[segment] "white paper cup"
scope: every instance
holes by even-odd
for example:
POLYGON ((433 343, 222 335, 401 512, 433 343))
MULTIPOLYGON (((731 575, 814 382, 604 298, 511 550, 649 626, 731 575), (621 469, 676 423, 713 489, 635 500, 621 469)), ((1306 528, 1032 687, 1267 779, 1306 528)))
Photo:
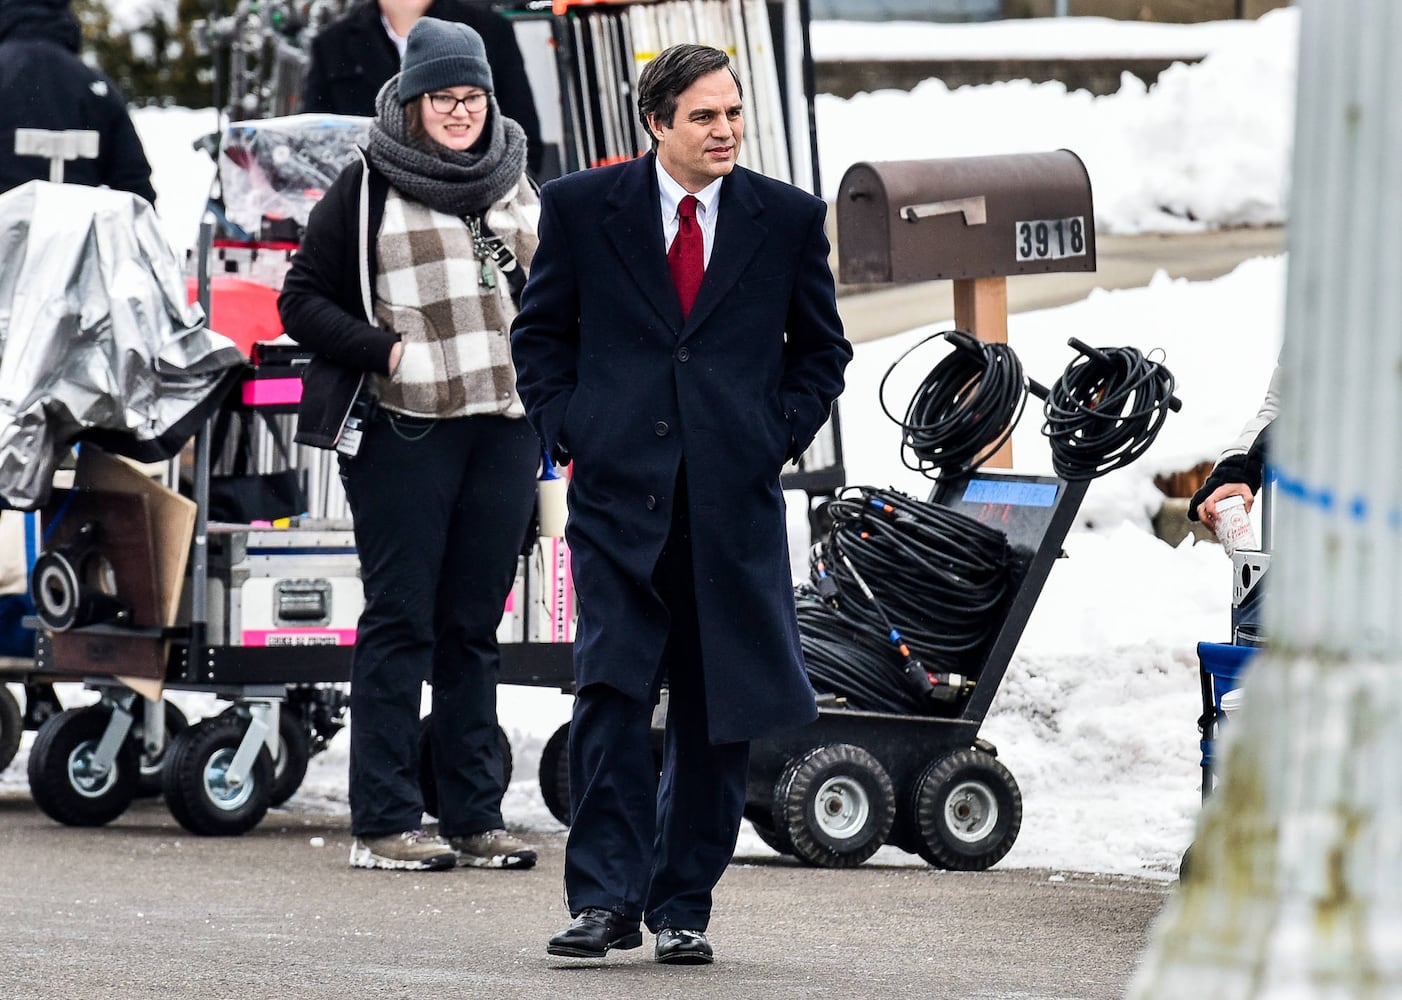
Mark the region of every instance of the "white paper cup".
POLYGON ((1226 553, 1230 556, 1239 549, 1252 550, 1259 550, 1259 544, 1242 496, 1233 495, 1216 502, 1217 519, 1216 533, 1226 553))
POLYGON ((568 480, 561 476, 556 478, 538 480, 538 507, 539 533, 541 537, 564 537, 567 518, 567 497, 568 480))

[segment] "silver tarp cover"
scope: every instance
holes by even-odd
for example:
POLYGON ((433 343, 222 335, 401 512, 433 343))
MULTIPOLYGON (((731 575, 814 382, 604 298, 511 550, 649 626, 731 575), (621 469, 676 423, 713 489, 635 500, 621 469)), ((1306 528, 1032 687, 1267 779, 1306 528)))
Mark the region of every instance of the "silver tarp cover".
POLYGON ((230 369, 245 362, 230 340, 205 328, 201 307, 188 304, 182 264, 159 228, 153 207, 136 195, 104 189, 33 181, 0 195, 0 498, 16 508, 31 509, 46 502, 55 466, 71 442, 86 432, 102 431, 105 448, 114 438, 131 446, 112 449, 150 461, 172 455, 183 443, 167 434, 219 387, 230 369))

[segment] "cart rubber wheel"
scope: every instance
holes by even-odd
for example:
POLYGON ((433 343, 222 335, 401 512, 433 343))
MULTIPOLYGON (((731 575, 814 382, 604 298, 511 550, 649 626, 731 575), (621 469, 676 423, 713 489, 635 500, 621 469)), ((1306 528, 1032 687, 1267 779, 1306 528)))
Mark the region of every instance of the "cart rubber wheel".
MULTIPOLYGON (((425 716, 420 720, 418 736, 420 760, 420 787, 425 813, 436 818, 439 817, 439 800, 430 735, 431 714, 425 716)), ((503 789, 510 787, 513 771, 513 758, 511 745, 508 737, 503 728, 498 724, 497 735, 503 763, 503 789)))
POLYGON ((538 778, 542 796, 548 810, 562 825, 570 826, 572 818, 568 750, 570 723, 566 722, 557 728, 548 739, 542 749, 538 773, 538 778))
POLYGON ((960 871, 982 871, 992 866, 1009 852, 1019 833, 1022 815, 1022 798, 1014 777, 997 759, 980 749, 957 750, 931 762, 912 787, 911 810, 917 832, 916 852, 934 867, 960 871))
POLYGON ((774 800, 774 829, 788 836, 794 856, 808 865, 829 868, 845 868, 859 866, 881 847, 895 820, 895 797, 891 779, 879 761, 863 747, 840 743, 816 747, 790 762, 776 784, 774 800))
POLYGON ((100 778, 91 772, 91 762, 112 714, 109 708, 100 704, 67 710, 47 720, 38 731, 28 759, 28 777, 32 797, 43 812, 58 822, 71 826, 101 826, 120 816, 134 799, 139 765, 134 743, 123 739, 110 770, 100 778))
POLYGON ((887 844, 911 854, 918 854, 918 846, 919 838, 910 809, 901 807, 902 797, 898 790, 897 797, 898 805, 896 817, 892 829, 886 839, 887 844))
POLYGON ((188 719, 179 707, 168 701, 164 701, 165 710, 166 744, 156 755, 147 755, 142 750, 142 735, 143 713, 139 711, 135 714, 133 725, 127 738, 134 743, 138 755, 139 771, 135 795, 139 797, 154 797, 162 793, 161 772, 171 744, 175 737, 189 727, 188 719))
MULTIPOLYGON (((279 754, 274 763, 274 770, 269 799, 269 808, 281 806, 295 794, 305 778, 311 754, 311 737, 302 717, 286 701, 279 706, 279 754)), ((249 719, 247 715, 238 711, 237 707, 230 707, 221 712, 219 718, 232 718, 246 729, 249 719)))
POLYGON ((298 713, 289 709, 285 702, 279 710, 279 756, 274 762, 274 771, 269 800, 269 807, 279 807, 288 801, 297 791, 305 778, 311 755, 311 737, 306 725, 298 713))
POLYGON ((4 770, 11 762, 18 752, 23 732, 23 718, 18 701, 6 685, 0 682, 0 771, 4 770))
POLYGON ((763 843, 781 855, 793 855, 793 847, 786 834, 781 832, 774 827, 772 808, 746 805, 743 817, 749 820, 756 834, 763 843))
POLYGON ((243 785, 231 787, 226 780, 226 773, 242 742, 248 724, 237 718, 220 715, 189 727, 172 741, 162 773, 163 790, 167 805, 181 826, 193 833, 205 836, 236 836, 255 828, 267 812, 273 779, 273 763, 265 746, 260 747, 243 785))

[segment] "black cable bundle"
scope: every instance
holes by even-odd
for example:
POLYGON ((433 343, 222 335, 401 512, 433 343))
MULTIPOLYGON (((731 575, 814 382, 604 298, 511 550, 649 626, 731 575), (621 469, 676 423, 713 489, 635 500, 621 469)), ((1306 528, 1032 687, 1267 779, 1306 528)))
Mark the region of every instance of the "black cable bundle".
POLYGON ((1095 349, 1072 337, 1068 343, 1081 353, 1054 384, 1045 402, 1042 433, 1050 439, 1055 472, 1067 481, 1090 480, 1132 462, 1152 443, 1170 411, 1182 408, 1174 392, 1176 382, 1170 370, 1131 347, 1095 349))
POLYGON ((1006 344, 982 343, 963 331, 951 330, 931 335, 910 348, 891 365, 881 380, 878 396, 884 414, 902 428, 901 458, 906 466, 932 479, 954 477, 976 467, 1002 447, 1021 417, 1028 392, 1020 360, 1006 344), (884 401, 885 384, 893 372, 913 351, 937 337, 945 337, 954 348, 927 375, 913 395, 902 420, 894 417, 884 401))
POLYGON ((1010 589, 1012 557, 1005 535, 949 508, 917 501, 896 491, 863 487, 846 490, 826 507, 833 525, 810 559, 811 586, 798 591, 800 632, 810 679, 818 690, 843 696, 855 708, 934 715, 973 686, 965 671, 1001 619, 1000 610, 1010 589))
POLYGON ((817 692, 843 695, 849 706, 865 710, 910 713, 910 695, 899 683, 900 675, 893 663, 891 644, 882 637, 856 629, 830 604, 822 599, 809 584, 800 584, 795 590, 802 651, 810 680, 817 692))

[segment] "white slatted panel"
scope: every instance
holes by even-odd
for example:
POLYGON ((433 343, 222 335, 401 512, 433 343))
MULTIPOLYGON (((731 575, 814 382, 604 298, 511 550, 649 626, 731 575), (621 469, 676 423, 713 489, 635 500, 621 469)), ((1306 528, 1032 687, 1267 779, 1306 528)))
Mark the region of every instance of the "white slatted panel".
POLYGON ((1402 997, 1402 534, 1402 280, 1402 198, 1396 179, 1402 156, 1402 117, 1394 106, 1402 87, 1402 5, 1393 0, 1301 0, 1301 54, 1291 210, 1282 410, 1270 443, 1282 479, 1275 495, 1275 549, 1268 578, 1266 630, 1274 645, 1256 660, 1244 689, 1244 709, 1231 720, 1222 784, 1203 810, 1190 873, 1161 918, 1130 994, 1136 1000, 1303 998, 1402 997))

